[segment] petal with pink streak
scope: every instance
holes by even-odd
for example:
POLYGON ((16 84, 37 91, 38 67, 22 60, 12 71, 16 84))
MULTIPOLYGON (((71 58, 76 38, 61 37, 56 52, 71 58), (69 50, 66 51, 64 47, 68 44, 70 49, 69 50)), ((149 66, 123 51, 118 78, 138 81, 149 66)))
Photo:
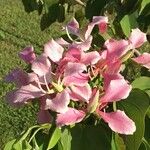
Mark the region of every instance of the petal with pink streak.
POLYGON ((14 91, 7 94, 7 99, 9 103, 10 101, 10 104, 21 103, 25 103, 29 100, 31 99, 38 98, 44 95, 44 94, 36 85, 30 84, 29 85, 23 86, 19 89, 14 91))
POLYGON ((93 19, 93 23, 98 24, 99 29, 100 33, 105 33, 107 31, 108 17, 104 16, 94 16, 93 19))
POLYGON ((71 125, 77 123, 81 122, 84 118, 85 116, 85 112, 81 110, 77 110, 73 108, 69 108, 67 112, 63 113, 57 115, 56 122, 57 126, 71 125))
POLYGON ((47 57, 43 55, 39 56, 32 64, 32 69, 34 72, 35 73, 40 76, 43 76, 47 74, 48 73, 50 73, 51 69, 51 64, 47 57))
POLYGON ((67 56, 68 60, 69 58, 71 62, 79 62, 81 58, 81 55, 82 51, 77 48, 71 47, 73 48, 69 48, 65 55, 66 58, 67 56))
POLYGON ((85 39, 87 39, 90 35, 95 25, 100 25, 100 33, 102 30, 102 32, 106 31, 106 27, 104 29, 104 25, 102 27, 102 23, 103 24, 105 23, 107 26, 108 20, 108 18, 104 16, 94 16, 92 22, 90 23, 89 24, 86 29, 85 32, 85 39))
POLYGON ((68 92, 65 90, 61 91, 63 92, 57 94, 55 98, 51 99, 50 97, 50 100, 47 96, 46 102, 46 106, 47 108, 52 110, 53 111, 60 113, 65 113, 68 109, 68 105, 70 101, 70 98, 68 92))
POLYGON ((122 134, 131 135, 135 132, 136 128, 135 123, 123 112, 125 111, 116 110, 118 111, 107 113, 100 111, 99 110, 99 115, 103 118, 105 122, 107 122, 110 128, 115 132, 122 134))
POLYGON ((36 55, 35 55, 33 47, 28 47, 24 48, 19 54, 19 57, 25 61, 27 63, 31 63, 36 59, 36 55))
POLYGON ((119 58, 125 54, 126 54, 126 53, 129 49, 128 45, 129 47, 129 42, 126 40, 122 40, 116 41, 118 40, 114 40, 110 39, 112 40, 107 40, 105 43, 105 47, 106 47, 108 52, 107 53, 107 60, 108 58, 111 62, 113 59, 119 58))
POLYGON ((71 33, 78 36, 79 30, 79 24, 75 18, 73 18, 67 25, 66 27, 69 33, 71 33))
POLYGON ((101 103, 105 103, 109 102, 120 101, 122 99, 124 99, 128 97, 130 92, 132 88, 131 85, 130 85, 123 79, 118 79, 114 80, 111 80, 109 85, 107 86, 106 84, 107 90, 106 88, 104 96, 101 98, 100 102, 101 100, 101 103))
POLYGON ((47 111, 49 110, 40 110, 37 115, 37 120, 39 124, 50 123, 51 123, 53 119, 49 112, 47 111))
POLYGON ((59 62, 59 61, 62 57, 64 50, 64 48, 55 41, 52 39, 52 40, 48 42, 48 43, 44 45, 44 52, 46 55, 47 56, 54 62, 59 62))
POLYGON ((65 69, 64 76, 64 77, 73 75, 79 73, 83 73, 81 72, 86 71, 86 66, 85 65, 80 63, 77 63, 73 62, 75 63, 69 62, 66 67, 65 69))
POLYGON ((119 73, 115 74, 104 73, 103 75, 104 79, 104 90, 108 89, 108 85, 109 86, 111 81, 114 80, 120 79, 124 79, 124 77, 120 74, 119 73))
POLYGON ((86 101, 88 103, 90 98, 91 98, 92 91, 90 86, 91 85, 87 84, 84 86, 71 86, 71 90, 74 95, 74 98, 75 96, 77 100, 78 99, 80 101, 86 101))
POLYGON ((105 73, 114 74, 116 74, 120 72, 121 66, 122 64, 120 59, 113 59, 115 60, 110 60, 106 61, 107 67, 105 71, 105 73))
POLYGON ((92 65, 97 63, 100 59, 100 54, 96 51, 92 51, 94 52, 82 53, 82 55, 81 62, 86 65, 91 65, 92 63, 92 65))
POLYGON ((89 79, 89 75, 84 73, 78 73, 64 77, 63 82, 65 86, 77 85, 78 86, 83 86, 88 83, 89 79))
POLYGON ((143 53, 143 54, 135 58, 132 59, 139 64, 140 64, 149 69, 150 71, 150 54, 148 53, 143 53))
POLYGON ((143 43, 147 41, 146 34, 138 29, 137 27, 136 29, 132 29, 131 36, 130 34, 129 41, 131 42, 131 46, 132 48, 136 48, 140 47, 143 43))

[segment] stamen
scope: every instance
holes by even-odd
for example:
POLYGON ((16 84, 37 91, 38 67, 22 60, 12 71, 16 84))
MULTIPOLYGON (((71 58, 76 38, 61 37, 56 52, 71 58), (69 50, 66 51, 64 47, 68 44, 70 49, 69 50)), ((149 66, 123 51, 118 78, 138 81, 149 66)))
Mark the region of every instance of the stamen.
POLYGON ((66 26, 65 30, 66 28, 66 32, 69 39, 73 42, 74 41, 70 35, 66 26))
POLYGON ((37 81, 38 86, 41 91, 45 94, 48 93, 44 90, 43 89, 41 86, 41 85, 39 81, 37 81))
POLYGON ((46 80, 46 76, 44 74, 44 81, 48 92, 49 90, 50 92, 50 89, 46 80))

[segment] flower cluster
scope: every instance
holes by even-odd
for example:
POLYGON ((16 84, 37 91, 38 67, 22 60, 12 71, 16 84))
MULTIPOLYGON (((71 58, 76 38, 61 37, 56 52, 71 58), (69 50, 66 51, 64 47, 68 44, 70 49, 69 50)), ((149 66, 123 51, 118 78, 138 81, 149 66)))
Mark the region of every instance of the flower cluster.
MULTIPOLYGON (((38 115, 38 119, 39 123, 53 122, 58 126, 71 125, 85 120, 90 114, 94 114, 96 118, 103 119, 113 131, 122 134, 133 134, 136 129, 135 123, 126 115, 124 111, 117 110, 115 106, 116 102, 127 98, 132 88, 130 84, 124 78, 121 74, 122 69, 122 65, 126 59, 133 57, 133 53, 136 52, 136 48, 140 47, 146 40, 146 34, 137 29, 133 29, 129 38, 120 40, 110 39, 106 40, 102 49, 100 50, 93 50, 92 46, 92 37, 91 33, 95 25, 98 26, 100 34, 104 34, 107 32, 108 18, 103 16, 95 16, 92 21, 84 29, 80 29, 78 23, 75 18, 64 27, 71 42, 68 42, 61 38, 54 40, 53 39, 44 45, 44 51, 40 56, 36 56, 33 47, 27 47, 19 53, 19 57, 31 66, 31 71, 28 73, 20 69, 13 70, 6 78, 7 81, 14 82, 16 85, 16 89, 7 94, 7 99, 11 105, 18 106, 24 104, 36 99, 39 101, 40 109, 38 115), (113 110, 109 108, 111 103, 114 105, 113 110), (75 35, 78 40, 74 40, 71 35, 75 35)), ((150 54, 144 53, 135 58, 131 58, 136 62, 150 69, 150 54)))

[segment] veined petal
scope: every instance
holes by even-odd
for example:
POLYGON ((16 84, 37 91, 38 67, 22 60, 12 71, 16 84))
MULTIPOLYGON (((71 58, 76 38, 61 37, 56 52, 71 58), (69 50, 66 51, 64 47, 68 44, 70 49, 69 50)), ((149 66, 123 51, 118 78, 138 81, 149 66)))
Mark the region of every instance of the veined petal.
POLYGON ((57 115, 56 122, 57 126, 71 125, 77 123, 81 122, 85 116, 85 112, 81 110, 77 110, 73 108, 69 108, 67 112, 63 113, 57 115))
POLYGON ((147 41, 146 34, 138 29, 137 27, 136 29, 132 29, 131 36, 130 34, 129 41, 131 42, 132 48, 136 48, 140 47, 143 43, 147 41))
POLYGON ((88 83, 89 79, 89 75, 87 74, 81 73, 77 73, 72 75, 66 76, 64 77, 63 80, 64 85, 67 86, 75 85, 79 86, 83 86, 88 83))
POLYGON ((47 111, 49 110, 40 110, 38 113, 37 119, 39 124, 50 123, 51 123, 53 119, 49 112, 47 111))
POLYGON ((35 55, 33 47, 28 47, 24 48, 19 54, 19 57, 25 61, 27 63, 31 63, 36 59, 36 55, 35 55))
POLYGON ((32 64, 32 69, 34 72, 35 73, 40 76, 43 76, 47 74, 48 73, 50 73, 51 69, 51 64, 47 57, 43 55, 39 56, 32 64))
POLYGON ((150 54, 148 53, 143 53, 143 54, 135 58, 132 58, 133 60, 139 64, 140 64, 149 69, 150 69, 150 54))
POLYGON ((91 85, 87 84, 84 86, 71 86, 71 90, 76 98, 77 99, 80 101, 86 101, 88 103, 90 98, 91 98, 92 91, 90 86, 91 85))
POLYGON ((75 18, 73 18, 67 25, 66 27, 69 33, 71 33, 78 36, 79 28, 79 24, 75 18))
POLYGON ((9 103, 10 101, 10 104, 13 104, 14 102, 14 106, 16 103, 22 103, 22 104, 27 102, 28 100, 40 97, 44 95, 44 93, 42 93, 42 92, 36 85, 30 84, 29 85, 23 86, 19 89, 8 93, 6 98, 9 103))
POLYGON ((62 57, 64 50, 64 48, 55 41, 52 39, 52 40, 48 42, 48 43, 44 45, 44 52, 46 55, 47 56, 54 62, 58 62, 62 57))
POLYGON ((73 48, 68 49, 68 50, 65 55, 66 58, 67 56, 68 60, 69 58, 71 62, 80 62, 81 56, 82 51, 80 49, 72 47, 73 48))
POLYGON ((104 121, 108 123, 109 127, 115 132, 122 134, 124 134, 129 135, 134 133, 136 129, 135 123, 124 113, 124 111, 117 110, 116 112, 104 113, 106 112, 99 111, 100 116, 104 119, 104 121))
POLYGON ((116 41, 118 40, 114 40, 110 39, 112 40, 107 40, 105 43, 105 47, 106 47, 108 52, 107 53, 107 59, 111 60, 117 58, 119 58, 125 54, 129 49, 129 42, 126 40, 122 40, 116 41))
POLYGON ((65 76, 70 76, 75 74, 80 73, 84 71, 86 71, 86 66, 85 65, 80 63, 77 63, 73 62, 75 63, 69 62, 66 67, 65 69, 64 76, 67 77, 65 76))
POLYGON ((119 73, 115 74, 104 73, 103 75, 104 79, 104 90, 107 90, 109 85, 110 85, 110 83, 112 80, 123 79, 125 78, 119 73))
POLYGON ((100 59, 100 54, 96 51, 92 51, 94 52, 82 53, 82 55, 81 62, 86 65, 91 65, 92 63, 92 65, 97 63, 100 59))
POLYGON ((49 109, 56 112, 61 113, 65 113, 68 109, 68 105, 70 101, 70 98, 68 92, 65 90, 61 91, 63 92, 57 94, 55 98, 51 99, 50 100, 47 96, 46 102, 46 106, 48 110, 49 109))
POLYGON ((101 103, 105 103, 110 102, 118 101, 122 99, 124 99, 128 97, 130 92, 132 88, 131 85, 130 85, 123 79, 117 79, 115 80, 111 80, 109 85, 108 85, 104 95, 100 100, 101 103))

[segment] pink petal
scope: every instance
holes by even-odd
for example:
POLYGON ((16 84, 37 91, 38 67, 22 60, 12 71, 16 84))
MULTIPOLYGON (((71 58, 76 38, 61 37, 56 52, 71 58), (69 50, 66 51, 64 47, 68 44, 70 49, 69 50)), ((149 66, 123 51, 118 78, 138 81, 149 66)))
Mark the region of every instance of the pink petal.
POLYGON ((135 123, 124 113, 124 111, 117 110, 116 112, 105 113, 105 112, 100 111, 99 113, 101 117, 106 121, 104 122, 107 122, 109 126, 113 131, 118 133, 123 134, 129 135, 134 133, 136 129, 135 123))
POLYGON ((58 62, 62 57, 64 50, 64 48, 55 41, 52 39, 52 40, 48 42, 48 43, 44 45, 44 51, 47 56, 54 62, 58 62))
POLYGON ((47 57, 43 55, 39 56, 32 64, 32 69, 34 72, 35 73, 40 76, 43 76, 47 74, 48 73, 50 73, 51 69, 51 64, 47 57))
POLYGON ((52 117, 48 111, 49 110, 41 110, 38 112, 38 116, 37 119, 39 124, 50 123, 52 122, 53 118, 52 117))
POLYGON ((79 29, 79 25, 76 19, 74 17, 67 25, 66 27, 69 33, 71 33, 78 36, 79 29))
POLYGON ((78 86, 84 86, 89 80, 89 75, 87 74, 81 73, 77 73, 69 76, 64 77, 63 82, 65 86, 77 85, 78 86))
POLYGON ((63 113, 65 113, 68 109, 68 105, 70 101, 70 98, 68 92, 65 90, 61 91, 63 92, 57 94, 55 98, 51 99, 47 98, 46 101, 46 108, 56 112, 63 113))
POLYGON ((81 72, 86 71, 86 66, 83 64, 79 63, 75 63, 69 62, 66 67, 65 69, 64 76, 67 77, 65 76, 69 76, 79 73, 83 73, 81 72))
POLYGON ((10 104, 21 103, 26 103, 27 100, 28 102, 28 100, 40 97, 44 95, 44 93, 42 93, 42 92, 36 85, 30 84, 29 85, 23 86, 19 89, 8 93, 7 95, 7 99, 9 103, 10 101, 10 104))
POLYGON ((85 116, 85 112, 84 112, 81 110, 77 110, 73 108, 69 108, 67 112, 60 114, 57 115, 56 123, 58 127, 59 126, 70 125, 81 122, 85 116))
POLYGON ((82 53, 82 55, 81 62, 86 65, 91 65, 92 63, 92 65, 97 63, 100 59, 100 54, 96 51, 92 51, 94 52, 82 53))
POLYGON ((5 77, 5 80, 8 82, 14 82, 15 83, 17 87, 19 87, 29 84, 28 75, 27 73, 20 69, 16 69, 14 70, 5 77))
POLYGON ((124 79, 124 78, 120 73, 114 74, 105 73, 103 74, 104 80, 104 90, 108 89, 108 85, 109 86, 111 81, 114 80, 120 79, 124 79))
POLYGON ((66 58, 67 56, 68 60, 69 58, 71 62, 79 62, 81 58, 81 55, 82 51, 76 48, 73 47, 69 49, 68 50, 65 55, 66 58))
POLYGON ((136 48, 140 47, 143 43, 147 41, 146 35, 143 31, 142 33, 137 27, 136 29, 132 29, 131 36, 130 34, 129 41, 131 42, 132 46, 132 48, 136 48))
POLYGON ((87 27, 82 31, 85 31, 81 34, 84 34, 84 40, 88 39, 89 35, 90 36, 95 25, 92 21, 91 23, 89 23, 87 27))
POLYGON ((91 96, 92 92, 91 87, 90 88, 89 84, 84 85, 86 86, 71 86, 71 90, 74 95, 74 97, 80 101, 84 101, 88 102, 91 96))
POLYGON ((105 73, 114 74, 115 74, 119 73, 121 68, 122 62, 121 63, 120 59, 113 59, 115 60, 110 60, 106 61, 107 67, 105 71, 105 73))
POLYGON ((57 41, 56 42, 60 45, 65 46, 69 46, 71 44, 69 43, 65 40, 63 38, 59 38, 55 40, 57 41))
POLYGON ((148 53, 143 53, 143 54, 135 58, 132 59, 139 64, 140 64, 149 69, 150 69, 150 54, 148 53))
POLYGON ((128 97, 130 92, 132 88, 131 85, 130 85, 123 79, 117 79, 115 80, 111 80, 109 85, 106 85, 107 89, 106 88, 104 96, 101 99, 101 101, 100 99, 101 103, 105 103, 109 102, 118 101, 122 99, 124 99, 128 97))
POLYGON ((95 25, 99 25, 100 27, 100 33, 102 30, 102 32, 106 31, 106 26, 104 29, 104 24, 108 25, 107 24, 108 22, 108 18, 104 16, 94 16, 92 22, 88 24, 90 25, 87 26, 87 29, 85 31, 85 39, 87 39, 90 35, 95 25), (102 25, 103 23, 103 27, 102 25))
POLYGON ((93 20, 92 22, 96 24, 98 24, 99 29, 100 33, 102 33, 106 32, 107 29, 108 17, 102 16, 95 16, 94 15, 93 20))
POLYGON ((83 51, 86 51, 90 49, 93 37, 92 36, 88 36, 90 37, 86 37, 88 38, 82 42, 78 42, 72 43, 73 44, 69 47, 74 47, 83 51))
POLYGON ((23 51, 19 53, 19 57, 25 61, 27 63, 31 63, 36 59, 36 55, 35 55, 33 47, 26 47, 26 48, 22 50, 23 51))
POLYGON ((128 45, 129 47, 129 45, 128 41, 124 40, 116 41, 118 40, 114 40, 110 39, 112 40, 107 40, 105 43, 105 47, 106 47, 108 52, 107 53, 107 60, 108 58, 111 62, 113 59, 119 58, 125 54, 129 49, 128 45))

